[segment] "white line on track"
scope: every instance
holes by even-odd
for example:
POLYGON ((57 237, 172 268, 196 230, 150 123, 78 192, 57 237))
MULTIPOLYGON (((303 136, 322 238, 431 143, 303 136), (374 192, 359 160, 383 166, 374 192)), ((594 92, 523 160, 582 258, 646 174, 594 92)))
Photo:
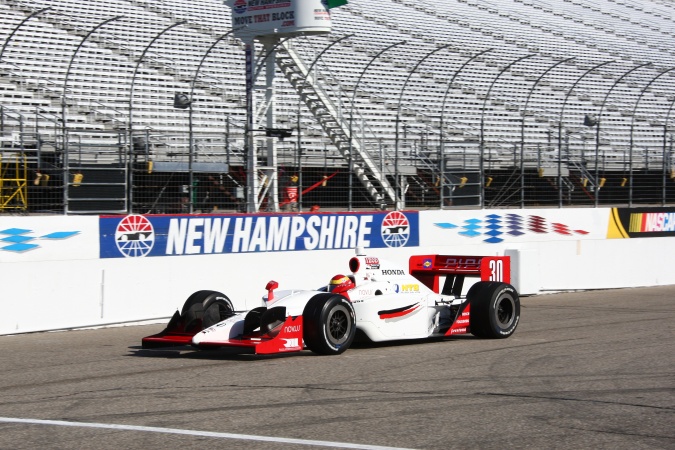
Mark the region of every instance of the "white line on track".
POLYGON ((346 443, 273 437, 238 434, 178 429, 169 428, 97 423, 76 422, 53 420, 27 419, 16 418, 0 417, 0 423, 19 423, 24 424, 90 428, 109 429, 129 431, 149 432, 195 436, 228 439, 269 442, 286 444, 301 445, 307 445, 347 449, 382 450, 411 450, 398 447, 391 447, 346 443))

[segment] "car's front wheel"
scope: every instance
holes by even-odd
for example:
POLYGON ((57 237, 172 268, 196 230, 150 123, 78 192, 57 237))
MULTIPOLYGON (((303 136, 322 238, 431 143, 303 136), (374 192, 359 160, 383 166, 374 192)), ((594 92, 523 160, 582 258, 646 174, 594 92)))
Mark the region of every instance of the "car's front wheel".
POLYGON ((234 314, 234 308, 229 298, 220 292, 207 290, 194 292, 186 301, 182 310, 182 318, 186 332, 197 332, 209 327, 229 317, 234 314))
POLYGON ((314 296, 306 305, 303 312, 303 338, 306 346, 315 353, 325 355, 331 355, 340 354, 347 350, 352 343, 356 334, 355 313, 351 303, 344 296, 327 293, 322 293, 314 296))

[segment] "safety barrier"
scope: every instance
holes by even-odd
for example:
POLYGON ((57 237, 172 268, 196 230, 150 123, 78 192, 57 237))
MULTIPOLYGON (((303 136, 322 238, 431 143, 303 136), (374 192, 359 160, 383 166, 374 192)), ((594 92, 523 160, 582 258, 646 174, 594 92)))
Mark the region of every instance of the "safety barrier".
POLYGON ((203 289, 219 290, 229 296, 237 309, 251 308, 261 301, 266 283, 274 278, 281 288, 316 288, 326 283, 336 273, 348 272, 347 263, 357 245, 365 247, 368 253, 406 264, 409 257, 416 254, 503 255, 511 256, 512 282, 522 295, 538 294, 551 291, 619 288, 675 284, 675 208, 527 209, 325 213, 169 215, 93 216, 0 216, 0 282, 2 286, 0 334, 7 334, 137 322, 168 318, 192 292, 203 289))

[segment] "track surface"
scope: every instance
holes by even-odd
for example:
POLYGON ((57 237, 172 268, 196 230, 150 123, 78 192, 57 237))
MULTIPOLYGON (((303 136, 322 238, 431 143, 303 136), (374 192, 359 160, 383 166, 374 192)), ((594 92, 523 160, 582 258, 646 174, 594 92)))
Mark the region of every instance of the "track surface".
POLYGON ((254 449, 324 448, 331 441, 334 448, 373 448, 377 446, 424 449, 585 448, 624 449, 675 448, 675 286, 556 294, 522 298, 522 320, 514 336, 505 340, 481 340, 468 336, 440 342, 357 347, 338 357, 321 357, 308 353, 271 357, 235 356, 220 352, 196 352, 186 348, 152 351, 139 349, 140 337, 159 331, 161 325, 128 327, 0 337, 0 449, 87 449, 152 448, 175 449, 229 448, 254 449))

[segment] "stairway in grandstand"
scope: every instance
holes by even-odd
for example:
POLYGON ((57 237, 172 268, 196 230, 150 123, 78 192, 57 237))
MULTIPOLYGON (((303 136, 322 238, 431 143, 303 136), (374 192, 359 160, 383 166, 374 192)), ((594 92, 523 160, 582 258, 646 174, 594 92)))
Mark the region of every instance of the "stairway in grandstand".
POLYGON ((354 137, 349 125, 339 113, 328 95, 309 71, 302 59, 290 46, 285 43, 280 46, 280 50, 277 56, 277 64, 286 78, 296 90, 301 98, 340 153, 347 160, 351 160, 354 173, 370 195, 375 205, 380 206, 387 200, 393 204, 397 201, 395 191, 368 151, 364 148, 360 139, 354 137))

